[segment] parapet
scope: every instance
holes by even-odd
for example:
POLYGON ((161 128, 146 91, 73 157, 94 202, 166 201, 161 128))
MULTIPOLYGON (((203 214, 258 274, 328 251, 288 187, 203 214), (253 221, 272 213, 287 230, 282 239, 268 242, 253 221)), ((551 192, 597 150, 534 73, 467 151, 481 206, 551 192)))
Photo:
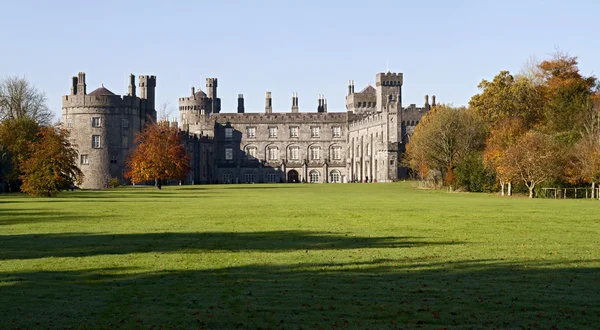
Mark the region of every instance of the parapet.
POLYGON ((156 87, 156 76, 152 75, 142 75, 140 76, 139 77, 139 86, 142 87, 156 87))
POLYGON ((385 73, 378 73, 376 76, 376 85, 377 87, 382 86, 399 86, 403 85, 403 73, 394 73, 389 72, 385 73))

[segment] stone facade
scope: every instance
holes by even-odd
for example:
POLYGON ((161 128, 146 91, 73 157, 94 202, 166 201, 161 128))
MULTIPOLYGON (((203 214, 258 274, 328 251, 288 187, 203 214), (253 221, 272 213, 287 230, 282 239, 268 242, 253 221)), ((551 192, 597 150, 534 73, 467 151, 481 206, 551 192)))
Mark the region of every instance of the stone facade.
POLYGON ((355 92, 353 80, 349 84, 346 99, 346 112, 327 113, 327 99, 319 95, 316 112, 300 113, 297 93, 292 95, 290 112, 274 112, 272 106, 272 93, 266 92, 264 113, 246 113, 242 93, 238 97, 237 113, 220 113, 220 100, 217 96, 217 79, 209 78, 206 83, 208 94, 192 87, 191 96, 179 98, 180 126, 200 146, 190 146, 194 151, 194 172, 187 181, 197 183, 223 183, 312 182, 322 183, 364 181, 391 182, 406 174, 398 164, 405 145, 421 118, 431 108, 427 96, 424 107, 418 108, 413 104, 406 108, 402 107, 403 73, 389 73, 377 73, 375 87, 369 85, 360 92, 355 92))
POLYGON ((86 189, 100 189, 106 187, 111 178, 117 178, 120 182, 124 182, 125 162, 128 153, 134 149, 134 135, 140 131, 148 121, 156 121, 155 98, 156 76, 140 76, 139 82, 140 96, 136 96, 135 77, 131 74, 128 95, 116 95, 103 86, 88 94, 85 80, 85 73, 80 72, 77 77, 72 77, 72 86, 70 95, 63 96, 62 103, 62 123, 71 131, 70 141, 75 145, 79 153, 79 166, 84 174, 84 179, 80 187, 86 189))

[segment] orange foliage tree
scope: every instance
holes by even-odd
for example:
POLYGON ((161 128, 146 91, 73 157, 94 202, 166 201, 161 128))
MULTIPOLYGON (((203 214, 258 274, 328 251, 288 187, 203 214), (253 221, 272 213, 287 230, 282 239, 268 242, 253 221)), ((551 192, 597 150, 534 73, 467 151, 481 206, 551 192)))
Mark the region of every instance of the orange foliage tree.
POLYGON ((595 185, 600 179, 600 137, 591 135, 583 138, 576 143, 569 154, 567 165, 565 170, 568 180, 572 183, 576 183, 580 182, 591 183, 592 193, 592 198, 595 198, 595 185))
POLYGON ((37 141, 29 142, 31 153, 21 166, 22 174, 20 177, 23 182, 21 187, 22 191, 30 195, 43 196, 54 196, 62 189, 67 189, 71 184, 82 181, 83 174, 76 164, 78 159, 78 153, 68 140, 69 132, 57 126, 47 126, 41 127, 38 134, 39 138, 37 141))
POLYGON ((551 136, 535 131, 529 131, 520 137, 515 144, 509 147, 504 153, 504 161, 502 164, 502 170, 514 177, 521 178, 529 190, 529 197, 533 199, 536 185, 543 182, 559 176, 563 168, 563 159, 560 146, 551 136))
POLYGON ((508 185, 508 196, 512 195, 512 182, 515 178, 515 173, 511 170, 512 166, 505 166, 508 161, 505 154, 507 149, 515 144, 518 140, 526 131, 523 121, 517 117, 508 117, 501 120, 493 126, 487 139, 483 157, 485 166, 489 169, 494 170, 501 187, 501 193, 504 197, 505 191, 505 186, 508 185))
POLYGON ((132 180, 133 183, 155 180, 157 188, 161 189, 162 184, 162 180, 175 179, 183 180, 190 171, 190 159, 186 151, 182 138, 177 128, 169 126, 168 122, 151 123, 146 126, 144 131, 137 135, 135 139, 137 146, 135 150, 130 156, 127 161, 129 172, 125 173, 125 177, 132 180))

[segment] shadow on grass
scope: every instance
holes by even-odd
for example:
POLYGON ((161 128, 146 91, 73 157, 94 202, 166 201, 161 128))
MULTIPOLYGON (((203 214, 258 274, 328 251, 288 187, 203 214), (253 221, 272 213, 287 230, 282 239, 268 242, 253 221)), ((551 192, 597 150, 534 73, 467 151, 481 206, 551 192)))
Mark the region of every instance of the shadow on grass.
POLYGON ((307 251, 316 250, 354 249, 369 248, 406 248, 433 245, 439 245, 462 244, 453 242, 430 241, 417 237, 362 237, 331 235, 326 233, 307 231, 268 231, 266 232, 249 232, 245 233, 233 232, 174 233, 138 234, 94 234, 80 233, 58 234, 29 234, 0 236, 0 260, 45 258, 50 257, 77 257, 136 253, 163 252, 225 251, 229 252, 250 251, 287 252, 297 250, 307 251))
POLYGON ((422 259, 402 260, 376 260, 358 263, 312 263, 299 261, 292 265, 250 265, 225 268, 147 272, 133 268, 109 268, 74 271, 43 271, 0 273, 0 328, 153 328, 327 328, 513 328, 597 328, 600 323, 600 296, 598 292, 598 268, 586 268, 574 262, 567 265, 531 262, 525 265, 485 260, 475 260, 431 265, 422 259))

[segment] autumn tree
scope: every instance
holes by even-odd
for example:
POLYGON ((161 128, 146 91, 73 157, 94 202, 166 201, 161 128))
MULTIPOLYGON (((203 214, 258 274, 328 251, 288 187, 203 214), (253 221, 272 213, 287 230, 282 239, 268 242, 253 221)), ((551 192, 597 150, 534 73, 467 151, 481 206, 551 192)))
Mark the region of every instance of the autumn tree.
POLYGON ((28 194, 38 196, 54 196, 62 189, 67 189, 69 185, 82 180, 83 174, 77 166, 78 154, 75 148, 71 144, 68 138, 69 134, 68 130, 62 128, 58 125, 54 126, 47 126, 41 127, 38 134, 39 138, 36 142, 28 142, 32 151, 28 159, 25 160, 21 166, 22 172, 21 178, 23 182, 22 187, 22 191, 28 194))
POLYGON ((486 167, 494 171, 501 188, 501 195, 505 196, 505 186, 507 186, 507 194, 512 196, 512 183, 515 178, 516 173, 512 170, 513 166, 506 166, 508 161, 506 151, 516 143, 522 135, 526 133, 526 129, 521 119, 517 117, 507 117, 499 121, 491 128, 487 139, 483 156, 483 160, 486 167))
POLYGON ((509 71, 502 71, 491 81, 483 80, 478 86, 482 93, 472 96, 468 106, 486 122, 493 125, 507 118, 518 118, 527 126, 532 126, 540 121, 542 114, 543 105, 541 88, 525 76, 512 76, 509 71))
POLYGON ((590 131, 590 125, 597 125, 598 114, 593 104, 593 98, 598 89, 598 82, 595 76, 583 76, 579 71, 577 58, 561 52, 556 52, 551 59, 539 63, 540 74, 543 82, 545 127, 549 133, 566 135, 571 141, 576 140, 590 131))
POLYGON ((455 179, 454 169, 456 165, 471 153, 482 149, 485 136, 485 127, 482 121, 470 111, 463 107, 457 108, 446 105, 440 105, 429 111, 416 128, 406 151, 404 161, 412 170, 422 174, 426 170, 433 170, 440 174, 444 183, 450 185, 454 183, 455 179))
POLYGON ((40 91, 34 86, 24 77, 13 76, 0 80, 0 121, 12 119, 21 119, 28 118, 33 120, 40 125, 50 125, 52 118, 52 113, 48 107, 46 97, 44 93, 40 91))
POLYGON ((595 198, 595 193, 596 183, 600 178, 600 136, 588 135, 577 142, 571 150, 568 156, 567 166, 565 170, 567 177, 571 183, 576 183, 580 182, 591 183, 592 193, 592 198, 595 198))
POLYGON ((0 144, 0 193, 4 193, 7 189, 8 177, 12 170, 13 166, 12 157, 8 149, 5 145, 0 144))
POLYGON ((509 147, 504 153, 504 162, 502 162, 502 170, 511 176, 520 178, 525 184, 529 190, 529 197, 533 199, 535 186, 560 175, 563 166, 560 146, 553 140, 551 136, 535 131, 530 131, 519 137, 515 144, 509 147))
POLYGON ((131 179, 134 183, 155 180, 157 187, 161 190, 162 180, 175 179, 184 180, 190 170, 189 160, 181 135, 176 127, 170 127, 168 122, 153 123, 146 126, 144 131, 138 134, 135 139, 137 146, 135 150, 129 157, 127 162, 129 170, 125 175, 126 178, 131 179))
POLYGON ((32 146, 31 142, 36 142, 40 137, 38 134, 40 127, 36 121, 30 118, 16 118, 4 120, 0 125, 0 145, 4 145, 10 155, 11 163, 10 171, 6 175, 6 180, 9 184, 12 191, 17 191, 21 184, 19 177, 22 175, 22 166, 25 160, 29 159, 32 152, 32 146))

